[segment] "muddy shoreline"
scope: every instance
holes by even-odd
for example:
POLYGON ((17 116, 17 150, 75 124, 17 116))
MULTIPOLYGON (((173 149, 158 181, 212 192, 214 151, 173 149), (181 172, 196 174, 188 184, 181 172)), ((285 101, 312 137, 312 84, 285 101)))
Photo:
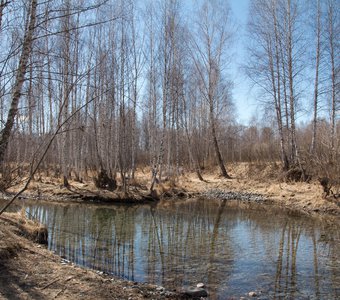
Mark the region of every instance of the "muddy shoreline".
MULTIPOLYGON (((89 177, 81 182, 70 179, 68 188, 64 187, 61 179, 45 175, 41 175, 38 180, 32 181, 29 187, 24 193, 22 197, 26 199, 31 199, 66 203, 71 202, 84 203, 127 204, 131 205, 151 203, 156 203, 160 200, 183 199, 198 197, 209 199, 213 198, 223 200, 229 200, 238 199, 242 201, 252 201, 280 207, 308 215, 331 216, 340 216, 340 199, 329 196, 325 199, 323 188, 317 179, 306 182, 283 181, 280 175, 280 169, 271 165, 258 169, 253 167, 248 163, 237 163, 229 166, 231 179, 227 179, 219 176, 218 170, 207 170, 202 174, 205 181, 200 181, 194 172, 188 172, 177 178, 166 178, 160 183, 155 184, 153 192, 149 191, 150 180, 149 173, 142 169, 138 170, 128 189, 124 191, 120 183, 115 191, 110 191, 97 188, 93 179, 89 177)), ((19 190, 20 186, 8 190, 7 200, 19 190)), ((340 187, 334 187, 333 193, 339 194, 340 187)))
MULTIPOLYGON (((331 197, 323 198, 321 192, 315 192, 317 185, 312 185, 308 187, 308 193, 313 193, 313 197, 307 194, 304 197, 304 192, 299 192, 299 186, 295 187, 295 190, 291 189, 296 185, 290 185, 286 192, 283 188, 279 193, 267 192, 253 184, 253 188, 249 190, 242 185, 238 187, 233 186, 230 180, 223 185, 202 185, 200 189, 192 189, 186 187, 169 188, 162 192, 158 192, 151 194, 144 191, 135 191, 126 195, 119 193, 114 193, 103 190, 95 190, 91 192, 79 189, 75 191, 68 189, 62 188, 50 190, 46 193, 36 189, 32 188, 23 193, 16 201, 25 200, 30 200, 60 203, 76 203, 101 204, 130 205, 155 204, 160 200, 171 201, 174 199, 184 199, 193 198, 214 199, 232 201, 236 200, 251 203, 258 203, 271 206, 283 208, 292 212, 308 215, 329 217, 336 217, 340 216, 340 199, 331 197)), ((10 200, 14 193, 12 192, 1 196, 1 199, 10 200)))
POLYGON ((140 283, 127 280, 78 266, 68 261, 46 249, 46 246, 33 241, 35 237, 27 234, 26 226, 26 222, 32 222, 24 219, 17 213, 6 213, 0 217, 0 299, 120 299, 129 299, 133 300, 148 299, 187 299, 183 291, 170 291, 160 286, 147 283, 140 283))
MULTIPOLYGON (((290 191, 280 191, 280 194, 264 192, 259 188, 254 185, 253 189, 237 188, 230 185, 228 180, 226 186, 213 185, 201 186, 204 188, 191 190, 187 188, 169 188, 161 193, 157 193, 151 194, 144 191, 135 191, 126 195, 119 193, 114 193, 103 190, 94 190, 92 193, 87 190, 82 191, 81 189, 74 190, 62 188, 50 190, 46 193, 42 192, 38 189, 32 188, 23 193, 16 201, 25 200, 29 200, 60 203, 74 203, 116 205, 130 205, 155 204, 160 200, 171 201, 175 199, 202 198, 207 200, 212 199, 231 201, 235 200, 248 203, 258 203, 271 206, 278 207, 300 214, 327 217, 336 217, 340 216, 340 199, 331 197, 323 198, 321 192, 319 196, 314 193, 314 198, 304 197, 302 192, 290 191), (317 199, 315 202, 315 195, 317 199)), ((1 196, 3 200, 10 200, 15 193, 11 192, 1 196)), ((292 184, 290 188, 295 187, 292 184)))

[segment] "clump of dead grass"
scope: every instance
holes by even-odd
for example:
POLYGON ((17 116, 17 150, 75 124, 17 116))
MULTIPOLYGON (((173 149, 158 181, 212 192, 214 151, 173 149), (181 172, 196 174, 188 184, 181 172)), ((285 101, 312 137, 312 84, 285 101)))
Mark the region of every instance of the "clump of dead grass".
POLYGON ((255 162, 251 163, 239 163, 239 166, 235 167, 235 172, 239 178, 248 179, 253 179, 255 180, 261 178, 261 180, 275 180, 279 178, 280 177, 281 167, 275 162, 268 163, 266 162, 255 162))
POLYGON ((15 232, 19 235, 23 236, 31 240, 40 244, 47 244, 48 240, 48 231, 46 226, 34 220, 31 220, 26 217, 26 213, 24 208, 16 213, 7 213, 2 216, 2 219, 11 226, 16 228, 15 232))
POLYGON ((35 220, 31 220, 26 217, 26 213, 24 208, 21 211, 17 213, 18 215, 18 221, 19 221, 21 225, 21 229, 25 237, 26 237, 37 243, 42 244, 47 244, 48 242, 48 231, 46 226, 42 224, 35 220))

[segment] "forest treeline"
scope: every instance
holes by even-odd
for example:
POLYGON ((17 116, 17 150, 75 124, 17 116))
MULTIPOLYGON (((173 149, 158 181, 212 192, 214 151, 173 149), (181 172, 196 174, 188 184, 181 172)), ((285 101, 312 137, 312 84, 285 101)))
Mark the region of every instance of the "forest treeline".
POLYGON ((77 0, 51 1, 28 0, 14 1, 0 0, 0 146, 1 188, 5 189, 37 166, 51 175, 63 178, 65 186, 70 178, 81 180, 89 174, 104 174, 113 179, 120 177, 124 186, 127 178, 133 178, 137 166, 150 167, 150 189, 163 175, 172 176, 180 175, 185 168, 195 171, 201 180, 203 168, 218 166, 222 176, 228 178, 228 164, 232 162, 267 162, 280 163, 284 171, 297 170, 301 180, 311 175, 335 177, 339 174, 340 148, 339 96, 340 88, 340 2, 336 0, 255 0, 250 2, 246 42, 247 54, 241 69, 255 89, 264 117, 257 116, 260 121, 246 126, 240 123, 235 115, 235 102, 243 100, 233 98, 233 84, 230 66, 235 54, 233 49, 238 31, 227 1, 213 0, 190 1, 168 0, 147 1, 117 0, 77 0), (303 126, 297 117, 303 107, 310 112, 303 126))

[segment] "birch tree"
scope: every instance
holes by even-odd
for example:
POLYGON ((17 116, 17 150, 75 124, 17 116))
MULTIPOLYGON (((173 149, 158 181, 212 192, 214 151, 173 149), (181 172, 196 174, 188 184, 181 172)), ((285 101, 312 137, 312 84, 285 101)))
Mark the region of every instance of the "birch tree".
POLYGON ((280 139, 280 149, 282 166, 285 171, 291 167, 300 164, 296 133, 296 112, 299 95, 299 87, 297 83, 301 83, 302 72, 304 67, 302 63, 305 45, 298 27, 301 22, 300 5, 297 1, 285 0, 280 1, 272 0, 253 1, 250 8, 252 13, 250 17, 248 28, 250 41, 248 48, 249 58, 249 62, 246 67, 246 73, 253 82, 262 92, 263 97, 269 100, 269 105, 274 108, 278 131, 280 139))
POLYGON ((336 117, 339 103, 339 99, 336 98, 339 97, 339 68, 340 64, 339 59, 340 47, 339 43, 340 25, 339 17, 340 19, 340 5, 338 1, 330 0, 327 3, 327 7, 326 24, 327 28, 326 33, 326 42, 328 51, 328 60, 330 68, 330 140, 330 162, 335 162, 336 158, 336 117))
POLYGON ((315 41, 316 39, 315 46, 315 72, 313 100, 313 124, 312 135, 311 148, 310 150, 313 155, 316 150, 317 125, 318 112, 319 100, 319 74, 321 54, 321 16, 322 14, 320 0, 317 0, 315 18, 315 41))
POLYGON ((217 128, 216 111, 219 103, 218 90, 219 86, 224 79, 223 72, 225 69, 228 56, 227 48, 231 47, 231 29, 230 10, 228 4, 223 1, 204 1, 196 16, 196 29, 192 39, 191 52, 195 67, 201 83, 201 94, 208 106, 209 112, 209 118, 211 137, 216 159, 222 176, 226 178, 230 178, 226 170, 218 139, 217 128))
POLYGON ((21 97, 21 94, 28 66, 29 58, 31 53, 34 35, 36 27, 36 23, 37 7, 38 5, 37 0, 30 1, 29 9, 27 12, 27 24, 25 29, 19 62, 15 74, 15 80, 14 85, 12 91, 11 103, 6 122, 2 131, 0 135, 0 165, 2 170, 4 161, 4 157, 8 146, 9 140, 18 110, 19 101, 21 97))

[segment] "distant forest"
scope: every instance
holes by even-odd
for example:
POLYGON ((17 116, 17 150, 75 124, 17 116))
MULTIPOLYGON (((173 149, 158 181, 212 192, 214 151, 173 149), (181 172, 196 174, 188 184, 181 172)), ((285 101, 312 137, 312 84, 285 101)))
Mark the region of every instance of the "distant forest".
POLYGON ((163 175, 178 176, 185 170, 195 171, 200 180, 204 169, 218 167, 222 176, 229 178, 228 165, 235 162, 268 163, 278 164, 283 171, 298 170, 299 179, 304 180, 311 176, 339 177, 340 171, 340 0, 250 0, 246 44, 247 56, 240 68, 255 92, 264 116, 257 116, 258 122, 242 125, 235 114, 235 102, 241 100, 233 98, 233 81, 230 67, 235 50, 233 46, 237 37, 237 26, 227 0, 182 1, 178 0, 62 0, 0 0, 0 156, 1 190, 5 190, 14 182, 38 170, 46 175, 60 177, 66 186, 70 178, 80 181, 89 176, 103 172, 111 178, 134 178, 137 167, 148 167, 152 187, 163 175), (310 113, 303 126, 297 118, 303 102, 310 113))

